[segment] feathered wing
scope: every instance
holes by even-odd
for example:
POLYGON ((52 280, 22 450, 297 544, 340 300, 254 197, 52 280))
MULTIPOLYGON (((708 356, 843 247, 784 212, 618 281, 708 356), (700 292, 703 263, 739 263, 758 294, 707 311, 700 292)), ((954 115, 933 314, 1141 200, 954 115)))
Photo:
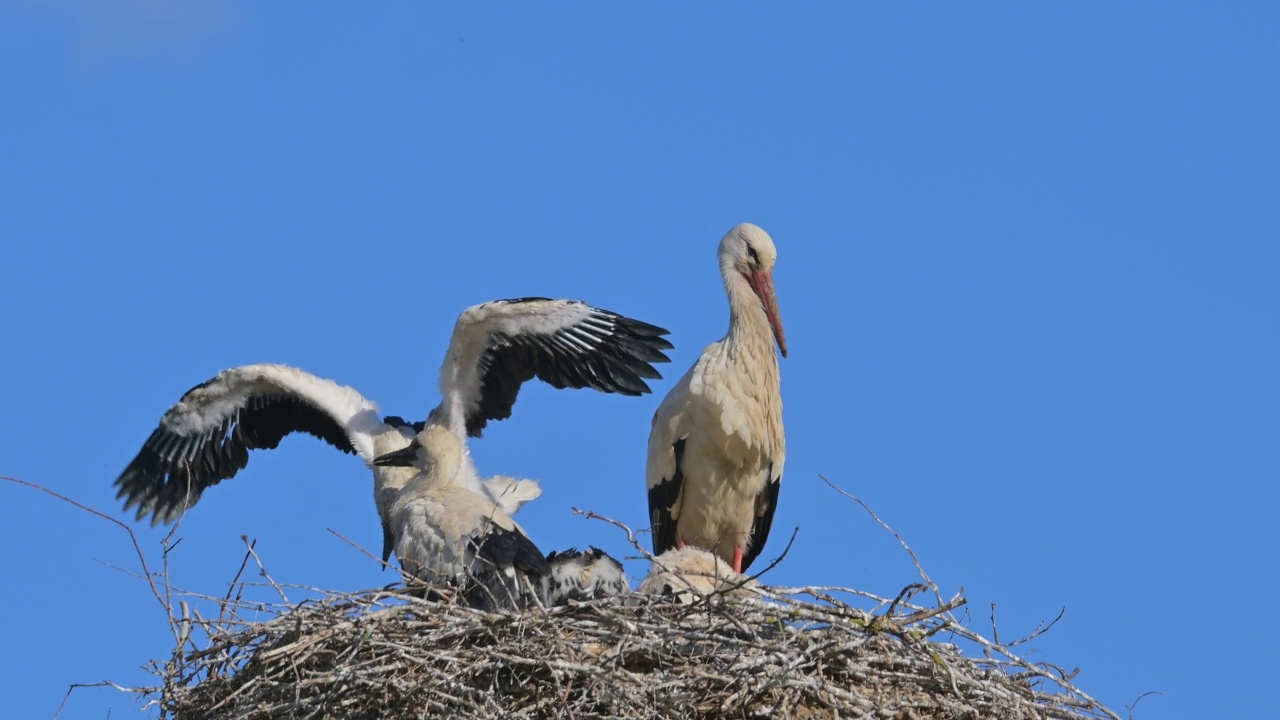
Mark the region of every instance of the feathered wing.
POLYGON ((662 351, 673 348, 664 329, 577 301, 540 298, 523 298, 490 302, 468 308, 458 318, 441 373, 442 405, 449 425, 476 438, 489 421, 509 418, 522 383, 536 377, 556 388, 587 388, 633 396, 651 392, 644 380, 662 377, 652 364, 670 361, 662 351))
POLYGON ((677 527, 685 478, 682 470, 684 450, 687 436, 689 386, 697 366, 688 371, 669 392, 654 414, 648 445, 646 469, 646 483, 654 554, 660 554, 675 547, 677 543, 677 527))
POLYGON ((114 483, 127 511, 136 507, 137 520, 150 515, 152 525, 172 522, 197 502, 205 489, 233 476, 247 465, 250 450, 275 448, 285 436, 297 432, 308 433, 347 453, 356 453, 368 462, 374 458, 373 435, 384 427, 375 405, 354 389, 285 365, 259 364, 228 369, 188 391, 163 417, 134 459, 114 483))
POLYGON ((652 532, 653 552, 659 554, 675 547, 677 543, 677 524, 684 481, 684 477, 680 467, 683 457, 685 441, 682 437, 669 446, 664 446, 658 449, 662 456, 658 463, 664 468, 653 475, 656 479, 648 488, 648 500, 652 532))
POLYGON ((778 501, 782 477, 780 473, 775 474, 775 465, 770 463, 768 481, 763 492, 756 496, 755 516, 750 531, 750 540, 743 556, 742 569, 744 573, 760 555, 766 543, 770 531, 778 501))
POLYGON ((546 558, 550 570, 540 578, 540 595, 545 605, 550 606, 566 605, 570 601, 593 600, 628 593, 630 589, 622 564, 599 548, 589 547, 585 552, 572 548, 562 551, 552 551, 546 558))
POLYGON ((507 528, 493 522, 486 522, 482 534, 470 538, 470 576, 476 583, 469 588, 467 596, 471 605, 483 609, 522 607, 537 596, 536 590, 542 579, 550 570, 547 560, 529 537, 517 525, 507 528))

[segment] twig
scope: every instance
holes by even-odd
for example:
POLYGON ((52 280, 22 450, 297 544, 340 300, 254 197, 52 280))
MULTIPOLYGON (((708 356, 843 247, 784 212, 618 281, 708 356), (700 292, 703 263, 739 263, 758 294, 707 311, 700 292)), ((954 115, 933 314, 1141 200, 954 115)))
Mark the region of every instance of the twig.
POLYGON ((1142 694, 1130 704, 1126 704, 1125 706, 1128 711, 1128 720, 1133 720, 1133 714, 1139 702, 1146 697, 1150 695, 1162 695, 1165 693, 1158 691, 1149 691, 1142 694))
POLYGON ((82 688, 109 687, 122 692, 137 694, 151 691, 151 688, 131 688, 120 685, 108 680, 104 680, 96 683, 77 683, 71 684, 58 707, 52 719, 56 720, 61 714, 74 690, 82 688))
POLYGON ((821 480, 839 493, 855 501, 882 527, 891 534, 908 553, 920 575, 934 593, 939 605, 944 604, 939 588, 925 571, 916 554, 906 541, 891 527, 874 512, 867 503, 839 487, 823 475, 819 474, 821 480))
POLYGON ((32 482, 7 476, 0 476, 0 480, 3 480, 21 485, 43 492, 91 514, 108 521, 124 530, 129 536, 141 565, 145 576, 155 598, 168 615, 170 611, 170 605, 166 604, 155 582, 137 538, 132 529, 119 520, 39 484, 32 482))
POLYGON ((575 506, 571 506, 571 509, 575 514, 583 516, 589 520, 600 520, 616 526, 626 533, 629 543, 639 551, 645 559, 652 561, 655 560, 655 556, 648 550, 642 546, 636 538, 635 534, 631 528, 625 524, 612 518, 601 515, 593 511, 585 511, 575 506))
POLYGON ((759 572, 751 576, 745 581, 736 587, 740 587, 747 582, 756 580, 779 565, 782 561, 789 553, 798 534, 800 528, 798 526, 794 528, 788 541, 781 554, 774 559, 769 565, 759 572))
POLYGON ((934 608, 924 610, 908 615, 899 617, 895 623, 900 629, 904 629, 909 626, 951 611, 967 603, 967 599, 962 597, 957 597, 948 602, 934 608))
POLYGON ((378 563, 381 568, 385 569, 394 566, 389 562, 384 561, 370 552, 354 541, 332 528, 325 528, 332 534, 371 559, 378 563))
POLYGON ((283 589, 270 575, 266 570, 260 558, 257 554, 255 548, 256 544, 256 540, 250 541, 247 535, 241 534, 241 540, 246 546, 249 553, 253 558, 259 569, 261 576, 265 578, 280 596, 283 602, 287 605, 291 604, 283 589))
MULTIPOLYGON (((1063 607, 1055 618, 1046 624, 1042 620, 1031 633, 1024 637, 1008 643, 1008 647, 1011 647, 1028 642, 1044 634, 1063 618, 1065 614, 1065 607, 1063 607)), ((998 635, 995 639, 998 645, 998 635)))
POLYGON ((998 645, 1000 644, 999 635, 996 620, 996 610, 997 604, 993 601, 990 606, 990 620, 992 628, 993 638, 994 643, 998 645))

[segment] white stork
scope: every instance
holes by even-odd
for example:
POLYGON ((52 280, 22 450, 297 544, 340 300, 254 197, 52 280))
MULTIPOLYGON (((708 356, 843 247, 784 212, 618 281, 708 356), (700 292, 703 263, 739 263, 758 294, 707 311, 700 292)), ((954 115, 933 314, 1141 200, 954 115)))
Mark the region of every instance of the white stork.
MULTIPOLYGON (((376 406, 355 390, 287 366, 252 365, 227 370, 187 392, 165 415, 139 452, 115 483, 126 510, 136 507, 138 520, 150 514, 153 524, 170 523, 198 501, 204 490, 246 468, 250 449, 275 448, 286 435, 304 431, 370 463, 376 456, 406 447, 424 423, 409 423, 396 417, 379 418, 376 406)), ((468 308, 459 317, 440 373, 441 401, 425 423, 447 426, 463 443, 463 477, 471 488, 501 503, 509 513, 539 493, 535 483, 498 477, 482 484, 464 445, 466 436, 478 437, 488 421, 508 418, 522 383, 536 377, 558 388, 589 388, 632 396, 650 392, 643 378, 661 377, 651 364, 668 360, 661 350, 672 348, 663 329, 576 301, 528 298, 490 302, 468 308)), ((387 542, 391 540, 385 523, 391 500, 413 473, 392 468, 374 470, 375 499, 387 542)), ((390 544, 384 545, 384 560, 389 556, 390 544)))
POLYGON ((410 467, 418 471, 397 494, 389 509, 387 519, 400 565, 408 577, 430 584, 445 583, 462 588, 470 606, 486 609, 523 607, 536 597, 541 578, 551 570, 545 557, 519 525, 486 495, 475 492, 465 476, 463 443, 446 427, 429 424, 407 447, 375 458, 374 467, 410 467))
POLYGON ((578 551, 575 547, 565 551, 553 551, 546 558, 550 571, 541 578, 541 596, 545 605, 550 606, 566 605, 570 600, 582 601, 610 597, 630 592, 629 582, 621 563, 598 548, 588 547, 587 551, 578 551))
POLYGON ((725 337, 707 347, 696 362, 667 395, 654 415, 648 446, 646 478, 655 554, 690 545, 713 551, 726 560, 736 572, 745 572, 764 547, 774 517, 785 458, 779 367, 773 344, 786 356, 787 350, 772 278, 777 252, 768 233, 746 222, 731 229, 719 243, 719 262, 730 305, 730 326, 725 337))
POLYGON ((649 574, 641 581, 636 593, 669 597, 679 604, 692 604, 701 596, 706 596, 717 592, 738 595, 755 586, 755 582, 734 571, 724 560, 713 553, 696 547, 687 547, 665 551, 654 559, 649 574))

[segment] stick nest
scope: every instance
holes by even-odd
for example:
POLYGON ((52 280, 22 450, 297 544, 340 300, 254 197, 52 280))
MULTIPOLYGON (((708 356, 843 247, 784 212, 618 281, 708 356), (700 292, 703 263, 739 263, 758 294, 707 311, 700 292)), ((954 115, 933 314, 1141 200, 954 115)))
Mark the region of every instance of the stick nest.
POLYGON ((893 601, 854 591, 816 588, 740 590, 682 606, 649 596, 633 595, 510 614, 486 613, 445 602, 423 601, 389 589, 327 595, 295 604, 222 603, 218 619, 206 621, 184 604, 172 621, 178 644, 171 660, 153 664, 163 686, 143 690, 168 718, 597 718, 873 718, 896 719, 969 718, 1119 718, 1072 685, 1070 675, 1049 664, 1027 662, 999 643, 986 640, 961 624, 950 611, 965 603, 960 596, 926 609, 910 600, 924 586, 913 586, 893 601), (850 600, 873 606, 869 611, 854 607, 850 600))

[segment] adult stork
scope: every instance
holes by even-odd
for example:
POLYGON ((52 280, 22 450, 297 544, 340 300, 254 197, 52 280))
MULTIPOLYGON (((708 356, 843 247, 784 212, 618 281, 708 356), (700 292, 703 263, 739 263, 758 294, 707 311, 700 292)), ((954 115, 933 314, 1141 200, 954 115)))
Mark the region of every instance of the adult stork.
POLYGON ((771 236, 756 225, 745 223, 732 228, 719 243, 719 263, 730 306, 730 327, 724 338, 711 344, 666 396, 654 415, 648 446, 646 478, 655 554, 690 545, 716 552, 739 574, 747 569, 764 548, 776 508, 785 458, 779 367, 774 344, 785 358, 787 351, 772 275, 777 255, 771 236))
MULTIPOLYGON (((275 448, 289 433, 306 432, 345 452, 358 454, 368 464, 379 455, 406 447, 424 424, 379 417, 375 404, 353 389, 282 365, 251 365, 227 370, 188 391, 162 418, 135 458, 115 482, 127 510, 135 507, 138 520, 150 515, 153 524, 174 522, 209 487, 233 476, 247 465, 250 449, 275 448)), ((525 298, 490 302, 468 308, 459 317, 440 374, 441 401, 425 424, 443 425, 463 441, 463 477, 474 491, 487 494, 510 512, 537 493, 536 486, 500 478, 483 485, 465 448, 465 437, 478 437, 488 421, 509 418, 521 384, 535 377, 557 388, 587 388, 633 396, 651 391, 643 379, 661 377, 651 363, 669 361, 662 351, 671 348, 666 330, 577 301, 525 298)), ((384 525, 391 500, 414 472, 374 468, 375 501, 384 525)))

